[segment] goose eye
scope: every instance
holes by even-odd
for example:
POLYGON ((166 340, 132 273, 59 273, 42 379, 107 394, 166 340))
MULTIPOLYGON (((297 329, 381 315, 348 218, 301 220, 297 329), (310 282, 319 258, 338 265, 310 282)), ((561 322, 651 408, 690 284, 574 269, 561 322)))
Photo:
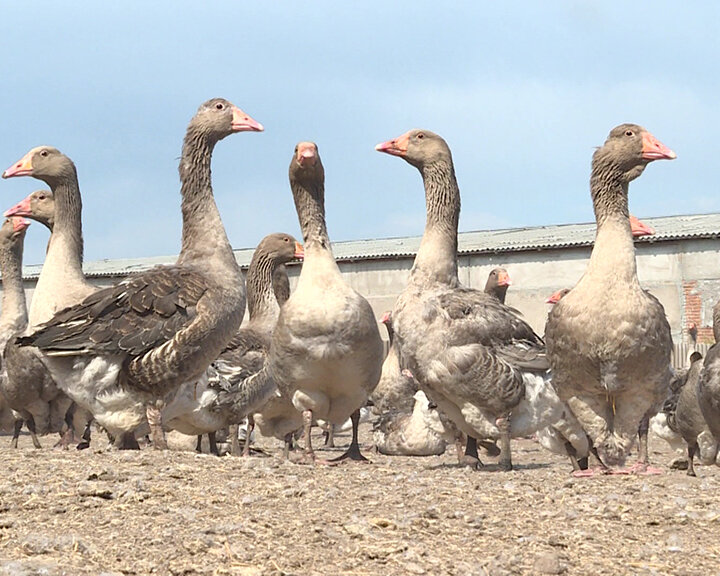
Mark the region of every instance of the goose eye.
POLYGON ((416 137, 418 138, 416 139, 424 139, 425 136, 424 133, 418 133, 416 137))
POLYGON ((629 130, 628 129, 625 133, 626 136, 633 136, 633 131, 629 130))
POLYGON ((289 238, 285 237, 287 238, 284 238, 284 242, 288 243, 289 242, 289 238))
POLYGON ((42 150, 40 153, 41 156, 43 157, 47 157, 48 155, 48 151, 46 150, 42 150))
POLYGON ((222 103, 218 102, 217 104, 216 102, 215 108, 218 110, 222 110, 224 109, 224 105, 222 103))

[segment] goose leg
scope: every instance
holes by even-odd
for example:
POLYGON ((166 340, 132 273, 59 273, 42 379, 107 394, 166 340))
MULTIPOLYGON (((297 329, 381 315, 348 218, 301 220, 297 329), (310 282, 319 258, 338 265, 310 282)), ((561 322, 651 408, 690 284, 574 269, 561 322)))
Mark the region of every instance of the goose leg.
POLYGON ((311 410, 304 410, 302 413, 304 427, 303 432, 305 444, 305 458, 313 462, 316 460, 316 456, 312 447, 311 440, 311 429, 312 427, 313 415, 311 410))
POLYGON ((510 421, 509 414, 497 419, 496 423, 500 431, 500 447, 501 453, 500 455, 499 466, 501 470, 508 471, 512 470, 512 464, 510 442, 510 421))
POLYGON ((325 439, 324 443, 326 447, 331 448, 335 448, 334 439, 334 424, 328 422, 327 429, 324 433, 325 439))
POLYGON ((369 460, 361 454, 358 439, 358 431, 360 416, 360 412, 358 408, 351 416, 352 428, 352 440, 350 445, 345 453, 338 457, 329 461, 334 462, 338 462, 347 459, 364 462, 369 462, 369 460))
POLYGON ((229 424, 229 433, 231 445, 231 454, 234 456, 241 456, 241 451, 239 443, 239 424, 229 424))
POLYGON ((695 477, 696 475, 694 468, 694 456, 698 446, 696 442, 688 443, 687 449, 688 457, 688 462, 687 475, 690 476, 695 477))
POLYGON ((622 469, 615 472, 621 474, 625 473, 646 475, 661 474, 663 473, 661 469, 649 466, 648 444, 649 416, 647 414, 643 416, 638 429, 639 449, 638 462, 626 470, 622 469))
POLYGON ((119 435, 115 440, 115 446, 120 450, 139 450, 140 448, 136 438, 132 432, 126 432, 119 435))
POLYGON ((292 447, 293 438, 294 432, 289 432, 291 433, 286 434, 284 438, 283 459, 288 461, 289 457, 289 453, 292 447))
POLYGON ((85 425, 85 428, 82 435, 81 440, 76 447, 77 450, 81 450, 86 449, 90 447, 91 439, 91 428, 92 420, 88 420, 85 425))
POLYGON ((479 469, 483 465, 479 458, 477 447, 477 439, 471 436, 467 436, 464 451, 464 455, 460 456, 460 449, 462 448, 462 444, 457 445, 458 455, 459 464, 475 469, 479 469))
POLYGON ((214 455, 219 456, 219 452, 216 439, 216 432, 208 432, 209 448, 210 453, 214 455))
POLYGON ((251 436, 253 432, 255 425, 254 418, 251 413, 247 417, 246 435, 242 455, 244 457, 250 457, 251 436))
POLYGON ((18 446, 18 439, 24 423, 24 419, 19 419, 14 421, 14 427, 13 436, 11 442, 11 447, 17 450, 18 446))
MULTIPOLYGON (((564 446, 567 453, 569 457, 573 471, 578 471, 582 469, 582 467, 579 462, 577 458, 577 453, 570 441, 566 441, 564 446)), ((587 468, 587 465, 584 467, 587 468)))
POLYGON ((168 446, 162 426, 162 414, 161 410, 163 406, 164 402, 159 400, 155 403, 146 405, 146 415, 151 432, 151 436, 154 448, 157 450, 167 450, 168 446))
POLYGON ((638 431, 639 445, 639 455, 638 459, 641 464, 649 465, 648 443, 649 417, 647 415, 642 418, 638 431))
POLYGON ((198 433, 197 437, 195 451, 198 453, 202 453, 202 435, 198 433))
POLYGON ((74 443, 75 439, 74 428, 74 418, 76 410, 76 405, 73 401, 66 412, 64 418, 64 425, 65 431, 60 433, 61 437, 60 440, 56 443, 55 447, 59 447, 65 450, 69 448, 70 444, 74 443))
POLYGON ((41 445, 37 437, 36 430, 35 421, 32 415, 26 419, 26 425, 30 433, 33 444, 36 449, 40 449, 41 445))

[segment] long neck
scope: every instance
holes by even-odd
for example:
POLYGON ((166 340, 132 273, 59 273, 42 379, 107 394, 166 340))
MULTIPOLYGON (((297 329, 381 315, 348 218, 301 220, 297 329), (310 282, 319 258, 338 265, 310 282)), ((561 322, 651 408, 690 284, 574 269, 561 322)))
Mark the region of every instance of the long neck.
POLYGON ((55 212, 54 223, 47 248, 46 258, 31 300, 29 316, 30 324, 35 326, 50 319, 58 310, 77 303, 97 288, 87 281, 82 271, 83 249, 82 222, 82 202, 74 166, 72 170, 64 173, 62 177, 48 182, 52 189, 55 201, 55 212))
POLYGON ((0 250, 0 272, 2 276, 2 309, 0 313, 0 332, 25 330, 28 320, 25 296, 22 280, 22 262, 23 242, 14 242, 12 246, 3 246, 0 250))
POLYGON ((316 182, 295 181, 291 183, 293 194, 306 252, 315 248, 330 250, 330 244, 325 219, 324 196, 324 184, 316 182))
POLYGON ((215 143, 200 131, 191 126, 185 137, 180 165, 181 190, 182 202, 181 206, 183 223, 181 252, 178 258, 178 264, 201 266, 206 273, 213 275, 230 270, 239 276, 240 272, 222 222, 213 194, 211 183, 211 158, 215 143))
POLYGON ((64 178, 55 183, 53 190, 55 201, 55 212, 53 228, 48 244, 46 263, 43 269, 47 266, 62 268, 65 282, 70 283, 87 283, 82 271, 83 253, 84 245, 82 231, 82 201, 76 174, 72 177, 64 178))
POLYGON ((596 163, 593 167, 591 179, 591 191, 597 226, 597 234, 588 269, 588 275, 597 274, 627 281, 637 281, 637 273, 633 240, 629 219, 628 204, 628 182, 619 171, 611 166, 596 163))
POLYGON ((249 268, 247 278, 247 297, 250 322, 256 323, 275 322, 279 315, 280 308, 273 290, 273 282, 274 262, 267 253, 262 253, 256 250, 249 268))
POLYGON ((423 237, 414 264, 411 279, 416 282, 432 281, 452 285, 458 285, 457 256, 457 236, 460 207, 460 195, 452 164, 443 160, 423 167, 422 172, 426 196, 426 224, 423 237))

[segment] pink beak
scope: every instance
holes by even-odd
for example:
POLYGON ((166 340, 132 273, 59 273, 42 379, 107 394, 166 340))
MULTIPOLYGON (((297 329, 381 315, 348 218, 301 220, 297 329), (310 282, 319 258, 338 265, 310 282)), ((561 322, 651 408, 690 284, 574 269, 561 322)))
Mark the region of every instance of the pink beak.
POLYGON ((232 128, 233 132, 251 131, 260 132, 264 131, 264 126, 245 113, 240 109, 234 106, 232 108, 233 115, 232 120, 232 128))
POLYGON ((644 131, 642 134, 642 156, 643 158, 651 161, 659 159, 667 159, 671 160, 677 157, 676 153, 667 147, 654 137, 651 133, 644 131))
POLYGON ((14 206, 4 212, 4 217, 19 216, 31 216, 30 196, 28 196, 20 202, 14 206))

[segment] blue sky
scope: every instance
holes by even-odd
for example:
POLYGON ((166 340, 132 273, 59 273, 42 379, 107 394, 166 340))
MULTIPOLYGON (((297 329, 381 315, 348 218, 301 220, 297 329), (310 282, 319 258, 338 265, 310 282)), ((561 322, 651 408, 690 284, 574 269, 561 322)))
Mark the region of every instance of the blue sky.
MULTIPOLYGON (((718 152, 720 148, 720 4, 708 2, 423 2, 215 2, 155 0, 123 2, 5 2, 0 9, 0 53, 3 73, 0 95, 0 170, 9 166, 37 144, 54 145, 76 161, 83 198, 86 260, 176 254, 180 244, 178 158, 186 125, 200 103, 214 96, 226 97, 266 126, 264 134, 235 134, 217 145, 213 163, 214 189, 232 245, 254 247, 265 234, 278 231, 300 234, 287 179, 287 167, 296 142, 316 140, 325 166, 327 219, 332 241, 422 234, 425 203, 419 173, 403 161, 374 152, 374 145, 416 127, 434 130, 451 144, 462 195, 461 230, 592 221, 588 182, 591 153, 613 126, 626 121, 642 124, 679 155, 675 162, 656 162, 631 186, 631 211, 640 217, 720 211, 718 152)), ((31 178, 0 181, 0 204, 7 208, 43 184, 31 178)), ((25 263, 42 262, 48 233, 34 225, 27 235, 25 263)))

